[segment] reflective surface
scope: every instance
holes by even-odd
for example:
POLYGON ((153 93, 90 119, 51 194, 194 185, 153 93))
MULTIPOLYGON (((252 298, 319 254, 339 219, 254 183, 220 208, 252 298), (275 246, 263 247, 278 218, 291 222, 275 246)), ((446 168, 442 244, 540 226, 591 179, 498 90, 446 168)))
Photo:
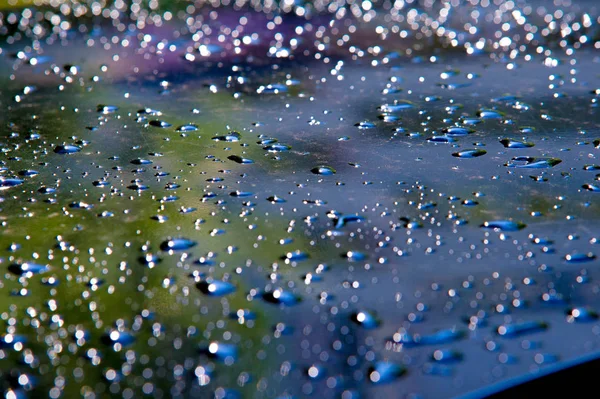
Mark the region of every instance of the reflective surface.
POLYGON ((240 9, 199 4, 117 4, 27 8, 18 4, 2 5, 0 59, 0 148, 0 250, 3 383, 6 396, 119 397, 432 397, 479 396, 598 353, 598 269, 600 172, 598 18, 594 2, 559 5, 474 2, 467 6, 405 3, 313 4, 246 6, 240 9))

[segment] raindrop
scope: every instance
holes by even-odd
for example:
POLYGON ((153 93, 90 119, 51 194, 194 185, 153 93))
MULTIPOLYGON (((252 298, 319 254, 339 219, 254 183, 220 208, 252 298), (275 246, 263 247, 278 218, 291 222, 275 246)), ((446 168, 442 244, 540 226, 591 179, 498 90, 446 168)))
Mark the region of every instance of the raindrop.
POLYGON ((531 168, 535 169, 550 168, 559 164, 563 161, 557 158, 540 158, 525 156, 520 156, 518 157, 513 157, 511 162, 506 163, 505 166, 509 167, 522 168, 531 168))
POLYGON ((503 146, 507 148, 516 149, 529 148, 534 146, 534 144, 530 142, 520 141, 506 138, 501 140, 500 139, 500 143, 504 145, 503 146))
POLYGON ((254 161, 250 159, 241 157, 236 155, 232 155, 227 158, 239 164, 250 164, 254 163, 254 161))
POLYGON ((44 265, 33 263, 13 263, 7 268, 10 272, 16 275, 30 277, 33 275, 47 272, 50 268, 46 265, 44 265))
POLYGON ((466 136, 475 132, 475 130, 463 127, 453 126, 454 127, 450 127, 442 129, 442 133, 443 133, 447 136, 453 137, 466 136))
POLYGON ((276 289, 276 290, 263 293, 262 296, 265 301, 270 303, 277 304, 282 304, 287 306, 291 306, 296 304, 300 302, 301 298, 291 292, 280 289, 276 289))
POLYGON ((590 262, 596 259, 596 255, 590 252, 587 253, 575 252, 574 253, 568 254, 565 257, 566 262, 571 263, 581 263, 590 262))
POLYGON ((589 322, 594 321, 598 318, 598 314, 592 309, 588 307, 577 307, 570 309, 566 312, 567 316, 567 320, 569 323, 578 322, 589 322))
POLYGON ((483 228, 496 229, 502 231, 516 231, 524 229, 526 226, 526 224, 520 222, 516 222, 508 220, 498 220, 494 221, 488 221, 484 222, 481 226, 483 228))
POLYGON ((512 338, 526 334, 538 332, 546 330, 548 328, 548 324, 544 322, 538 321, 528 321, 524 322, 510 324, 506 324, 498 326, 496 330, 497 334, 504 337, 512 338))
POLYGON ((375 329, 379 327, 382 322, 377 318, 373 312, 366 311, 362 311, 356 312, 351 315, 351 320, 362 327, 366 329, 375 329))
POLYGON ((183 133, 189 132, 193 132, 198 130, 198 128, 196 125, 188 124, 186 125, 182 125, 176 128, 176 131, 179 132, 185 132, 183 133))
POLYGON ((81 148, 77 146, 73 145, 60 145, 55 147, 54 152, 58 154, 72 154, 81 151, 81 148))
POLYGON ((165 121, 159 120, 151 120, 149 123, 150 126, 161 128, 168 128, 172 126, 171 124, 165 121))
POLYGON ((197 287, 200 291, 206 295, 213 296, 223 296, 235 292, 236 289, 234 285, 230 283, 225 281, 215 280, 209 281, 202 281, 197 283, 197 287))
POLYGON ((462 158, 472 158, 479 157, 486 154, 488 152, 487 151, 480 149, 468 149, 466 150, 462 150, 458 152, 451 154, 455 157, 462 158))
POLYGON ((10 178, 0 177, 0 191, 3 190, 18 186, 22 184, 23 184, 23 180, 15 178, 10 178))
POLYGON ((388 383, 392 382, 406 373, 406 369, 402 366, 397 364, 385 361, 380 361, 369 367, 368 372, 369 380, 374 384, 381 384, 388 383))
POLYGON ((190 249, 196 246, 198 242, 184 238, 175 238, 165 241, 160 245, 160 249, 164 251, 182 251, 190 249))
POLYGON ((327 166, 317 166, 310 170, 314 174, 326 176, 332 175, 336 173, 335 169, 331 167, 327 166))
POLYGON ((212 140, 217 141, 232 142, 236 142, 240 141, 241 137, 240 133, 236 132, 231 132, 225 135, 212 137, 212 140))

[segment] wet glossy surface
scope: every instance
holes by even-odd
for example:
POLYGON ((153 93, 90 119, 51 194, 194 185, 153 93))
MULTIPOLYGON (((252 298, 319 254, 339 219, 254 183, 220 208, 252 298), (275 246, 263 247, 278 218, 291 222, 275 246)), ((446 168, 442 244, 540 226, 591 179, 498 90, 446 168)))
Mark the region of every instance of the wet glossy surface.
POLYGON ((598 10, 594 1, 563 5, 474 2, 469 6, 416 5, 409 2, 283 6, 276 14, 257 6, 237 10, 188 4, 147 10, 118 3, 107 8, 27 8, 1 9, 0 81, 0 265, 5 271, 0 282, 0 353, 5 393, 33 397, 311 397, 326 398, 400 397, 448 398, 506 385, 541 371, 600 353, 599 293, 600 211, 597 164, 600 153, 598 10))

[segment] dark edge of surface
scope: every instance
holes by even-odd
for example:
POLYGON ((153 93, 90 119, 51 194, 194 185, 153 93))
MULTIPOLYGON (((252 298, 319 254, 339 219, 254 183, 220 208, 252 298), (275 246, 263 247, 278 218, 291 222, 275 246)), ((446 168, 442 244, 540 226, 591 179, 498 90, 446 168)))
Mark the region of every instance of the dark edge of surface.
POLYGON ((592 392, 598 392, 598 384, 600 380, 600 351, 576 359, 543 368, 536 372, 503 381, 457 397, 456 399, 511 399, 551 397, 561 396, 586 398, 590 396, 592 392))

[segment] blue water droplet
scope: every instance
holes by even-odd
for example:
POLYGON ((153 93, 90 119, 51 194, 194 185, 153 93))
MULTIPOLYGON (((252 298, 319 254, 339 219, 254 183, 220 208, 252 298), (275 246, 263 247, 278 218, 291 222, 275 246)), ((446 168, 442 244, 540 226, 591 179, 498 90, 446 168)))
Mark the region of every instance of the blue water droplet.
POLYGON ((135 165, 149 165, 153 163, 153 161, 145 159, 139 158, 135 159, 130 162, 135 165))
POLYGON ((548 328, 548 324, 544 322, 538 321, 528 321, 524 322, 510 324, 504 324, 497 327, 496 331, 498 335, 509 338, 512 338, 526 334, 538 332, 546 330, 548 328))
POLYGON ((393 363, 385 361, 381 361, 376 363, 369 368, 367 372, 370 382, 374 384, 381 384, 388 383, 392 382, 406 373, 406 368, 400 365, 393 363))
POLYGON ((520 156, 518 157, 513 157, 511 161, 504 165, 508 167, 521 168, 542 169, 554 167, 562 162, 562 160, 555 158, 541 158, 525 156, 520 156))
POLYGON ((269 152, 277 153, 280 152, 286 152, 290 150, 291 146, 284 144, 278 143, 274 143, 276 144, 270 144, 263 147, 263 149, 269 152))
POLYGON ((196 246, 198 242, 184 238, 174 238, 169 240, 165 241, 160 245, 160 249, 164 251, 181 251, 190 249, 196 246))
POLYGON ((109 345, 119 344, 122 346, 127 346, 132 345, 135 341, 135 337, 131 333, 118 330, 114 329, 105 334, 102 338, 103 342, 109 345))
POLYGON ((54 152, 58 154, 72 154, 81 151, 81 148, 77 146, 73 145, 60 145, 55 147, 54 152))
POLYGON ((455 139, 449 136, 445 135, 441 136, 433 136, 428 138, 427 141, 433 143, 452 143, 456 141, 455 139))
POLYGON ((597 193, 600 192, 600 187, 599 185, 591 184, 586 184, 582 185, 582 188, 588 191, 595 192, 597 193))
POLYGON ((573 252, 575 253, 567 254, 565 257, 566 262, 571 263, 581 263, 590 262, 596 259, 596 255, 591 252, 586 253, 578 252, 573 252))
POLYGON ((506 139, 501 139, 500 142, 506 148, 514 149, 518 149, 529 148, 534 146, 534 144, 530 142, 521 141, 505 138, 506 139))
POLYGON ((452 126, 454 127, 449 127, 442 129, 442 134, 443 132, 446 136, 453 137, 462 136, 466 136, 470 134, 475 132, 475 130, 474 129, 464 128, 466 127, 452 126))
POLYGON ((595 321, 599 317, 596 311, 588 307, 575 307, 567 311, 567 321, 571 323, 574 322, 588 322, 595 321))
POLYGON ((236 289, 234 285, 226 281, 216 280, 212 280, 210 281, 202 281, 197 283, 197 287, 200 291, 206 295, 213 296, 223 296, 235 292, 236 289))
POLYGON ((236 132, 230 132, 230 133, 220 136, 214 136, 211 140, 217 141, 232 142, 236 142, 240 141, 241 137, 240 133, 236 132))
POLYGON ((461 361, 463 357, 462 353, 452 349, 445 348, 443 349, 439 349, 435 351, 431 356, 435 362, 444 363, 453 363, 461 361))
POLYGON ((465 149, 467 150, 462 150, 458 152, 453 153, 452 156, 460 158, 474 158, 479 157, 484 155, 488 152, 482 149, 465 149))
POLYGON ((241 157, 236 155, 232 155, 227 158, 239 164, 250 164, 254 163, 254 161, 250 159, 241 157))
POLYGON ((484 222, 481 226, 483 228, 496 229, 502 231, 516 231, 524 229, 526 226, 526 224, 520 222, 516 222, 508 220, 498 220, 494 221, 488 221, 484 222))
POLYGON ((182 125, 176 128, 176 131, 179 132, 193 132, 198 130, 198 128, 196 125, 190 124, 186 124, 188 125, 182 125))
POLYGON ((362 216, 358 215, 343 215, 334 218, 335 226, 336 229, 340 229, 347 225, 348 223, 361 222, 362 222, 366 219, 362 216))
POLYGON ((26 262, 28 263, 14 263, 9 266, 8 269, 11 273, 21 276, 25 276, 29 277, 33 275, 47 272, 49 270, 49 266, 40 264, 32 263, 26 262))
POLYGON ((314 174, 326 176, 332 175, 336 173, 335 169, 329 166, 318 166, 311 169, 311 172, 314 174))
POLYGON ((262 298, 267 302, 275 304, 282 304, 287 306, 291 306, 296 304, 300 302, 301 298, 291 292, 280 289, 262 293, 262 298))
POLYGON ((209 345, 201 349, 201 351, 210 357, 227 363, 228 364, 232 364, 236 360, 238 355, 237 348, 234 344, 230 344, 221 342, 211 342, 209 345))
POLYGON ((149 123, 150 126, 161 128, 168 128, 172 126, 171 124, 165 121, 161 120, 151 120, 149 123))
POLYGON ((381 322, 373 312, 364 310, 353 313, 351 316, 351 320, 356 323, 362 327, 366 329, 375 329, 380 326, 381 322))
POLYGON ((350 262, 366 260, 367 256, 366 254, 358 251, 348 251, 346 252, 341 254, 341 257, 345 258, 350 262))
POLYGON ((22 183, 23 185, 23 180, 15 178, 8 178, 0 177, 0 191, 4 190, 21 185, 22 183))
POLYGON ((365 130, 375 128, 376 126, 375 124, 369 121, 362 121, 357 123, 353 126, 360 128, 358 129, 365 130))

